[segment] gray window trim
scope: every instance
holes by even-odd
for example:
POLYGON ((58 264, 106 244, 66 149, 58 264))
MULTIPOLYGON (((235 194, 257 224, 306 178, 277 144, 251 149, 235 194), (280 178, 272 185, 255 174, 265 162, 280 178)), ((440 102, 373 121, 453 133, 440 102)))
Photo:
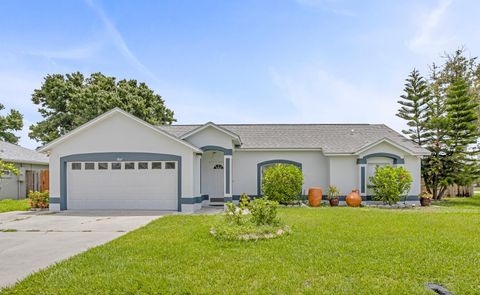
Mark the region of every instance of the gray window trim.
POLYGON ((67 163, 76 161, 87 162, 104 162, 127 161, 172 161, 177 162, 178 167, 177 170, 178 211, 181 211, 182 181, 182 157, 177 155, 168 154, 150 153, 122 152, 114 152, 110 153, 93 153, 77 154, 66 156, 60 158, 60 210, 68 210, 67 181, 67 163))
POLYGON ((280 159, 273 159, 275 160, 270 160, 261 162, 257 164, 257 195, 260 196, 261 194, 261 170, 262 166, 268 165, 271 164, 289 164, 297 166, 301 171, 302 169, 302 165, 301 163, 290 160, 280 159))
POLYGON ((403 164, 406 162, 399 156, 394 154, 388 153, 371 153, 373 154, 366 155, 362 158, 357 159, 357 164, 367 164, 367 160, 370 158, 375 157, 384 157, 392 159, 394 165, 399 164, 403 164))
POLYGON ((204 146, 200 148, 203 151, 220 151, 224 153, 224 155, 232 155, 232 149, 227 149, 219 146, 211 145, 207 145, 209 146, 204 146))
POLYGON ((225 192, 227 195, 231 193, 230 184, 230 177, 231 167, 230 169, 231 163, 230 164, 231 159, 232 158, 228 157, 226 158, 225 159, 225 166, 226 166, 224 171, 225 175, 225 192))

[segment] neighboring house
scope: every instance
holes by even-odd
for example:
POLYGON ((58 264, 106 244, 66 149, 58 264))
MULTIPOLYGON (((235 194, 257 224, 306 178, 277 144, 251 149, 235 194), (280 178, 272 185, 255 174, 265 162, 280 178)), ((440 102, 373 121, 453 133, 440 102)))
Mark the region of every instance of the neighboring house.
POLYGON ((427 151, 384 125, 354 124, 245 124, 217 125, 210 122, 203 125, 189 125, 153 126, 119 109, 114 109, 100 116, 40 149, 50 154, 50 210, 81 209, 131 209, 174 210, 191 212, 207 204, 222 204, 226 201, 237 200, 240 194, 245 192, 251 196, 261 195, 261 185, 262 173, 267 166, 279 163, 288 163, 300 167, 304 175, 303 194, 312 186, 321 186, 326 190, 329 184, 336 185, 344 195, 357 187, 365 200, 369 200, 369 176, 373 175, 376 166, 391 165, 404 166, 412 175, 414 180, 408 198, 416 200, 420 190, 420 159, 427 151))
POLYGON ((11 143, 0 141, 0 160, 5 162, 14 163, 20 172, 18 176, 8 172, 2 177, 0 177, 0 199, 24 199, 30 190, 48 190, 48 166, 49 160, 47 156, 36 151, 25 148, 11 143))

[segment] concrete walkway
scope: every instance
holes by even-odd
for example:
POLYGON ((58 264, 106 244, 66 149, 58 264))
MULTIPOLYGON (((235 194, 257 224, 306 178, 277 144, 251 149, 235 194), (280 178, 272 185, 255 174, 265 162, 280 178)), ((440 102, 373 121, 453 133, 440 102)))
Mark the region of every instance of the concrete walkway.
POLYGON ((171 212, 150 211, 69 211, 52 214, 48 212, 17 212, 0 213, 0 288, 10 285, 34 272, 93 247, 103 244, 129 232, 171 212))

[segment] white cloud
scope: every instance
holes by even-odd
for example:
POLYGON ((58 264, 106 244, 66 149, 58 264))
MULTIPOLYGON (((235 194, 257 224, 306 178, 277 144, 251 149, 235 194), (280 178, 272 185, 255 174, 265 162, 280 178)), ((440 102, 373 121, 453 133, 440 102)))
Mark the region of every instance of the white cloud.
POLYGON ((436 6, 432 9, 418 18, 417 30, 418 32, 415 37, 407 42, 408 49, 418 53, 432 54, 437 55, 445 50, 446 50, 447 45, 453 42, 454 38, 442 24, 447 17, 447 13, 453 2, 453 0, 439 0, 436 6))
POLYGON ((94 0, 86 0, 87 3, 97 15, 103 23, 106 29, 107 34, 117 49, 127 60, 133 67, 158 83, 159 80, 154 73, 149 70, 131 51, 119 30, 116 27, 114 23, 99 6, 95 5, 94 0))

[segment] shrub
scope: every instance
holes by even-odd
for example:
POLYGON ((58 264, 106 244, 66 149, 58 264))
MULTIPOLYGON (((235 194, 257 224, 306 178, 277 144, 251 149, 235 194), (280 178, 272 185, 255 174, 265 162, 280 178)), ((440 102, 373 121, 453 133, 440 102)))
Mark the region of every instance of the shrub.
POLYGON ((372 187, 374 192, 373 197, 374 200, 382 201, 391 205, 400 201, 401 197, 405 195, 409 190, 411 186, 412 180, 412 176, 405 168, 401 167, 383 166, 385 167, 378 167, 375 171, 375 176, 369 178, 373 186, 372 187))
POLYGON ((330 185, 327 192, 327 199, 335 199, 339 197, 340 192, 336 186, 330 185))
POLYGON ((266 169, 263 174, 262 183, 262 190, 267 199, 279 202, 279 203, 286 204, 290 203, 298 199, 301 193, 303 184, 303 175, 301 169, 294 165, 276 164, 266 169))
POLYGON ((224 205, 226 205, 225 215, 225 219, 228 224, 233 224, 240 225, 244 223, 243 210, 242 208, 237 207, 234 203, 230 202, 228 202, 224 205))
POLYGON ((250 202, 251 201, 249 196, 245 193, 242 193, 242 194, 239 199, 239 204, 240 208, 245 209, 249 206, 250 202))
POLYGON ((48 208, 49 206, 49 191, 40 192, 38 191, 30 191, 28 195, 29 201, 32 208, 48 208))
POLYGON ((273 225, 278 224, 277 214, 278 202, 264 199, 256 199, 250 204, 249 209, 251 213, 251 218, 252 222, 258 226, 263 225, 273 225))

